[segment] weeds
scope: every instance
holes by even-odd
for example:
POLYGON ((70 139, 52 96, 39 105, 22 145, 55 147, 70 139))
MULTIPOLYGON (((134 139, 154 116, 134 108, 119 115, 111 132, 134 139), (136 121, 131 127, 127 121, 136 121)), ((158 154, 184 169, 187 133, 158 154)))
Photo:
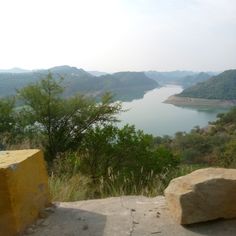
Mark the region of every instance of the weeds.
POLYGON ((166 169, 165 172, 159 175, 154 175, 151 170, 147 175, 142 175, 142 170, 141 168, 139 178, 133 173, 130 174, 130 178, 128 178, 119 173, 114 174, 112 169, 109 170, 109 177, 107 178, 101 177, 95 181, 88 177, 84 176, 78 172, 71 175, 66 174, 58 175, 51 174, 49 180, 49 184, 52 197, 54 201, 74 201, 91 199, 111 197, 126 195, 141 195, 145 196, 152 197, 163 194, 164 189, 166 188, 169 183, 171 179, 187 174, 193 171, 202 167, 198 165, 182 165, 177 168, 173 170, 166 169))

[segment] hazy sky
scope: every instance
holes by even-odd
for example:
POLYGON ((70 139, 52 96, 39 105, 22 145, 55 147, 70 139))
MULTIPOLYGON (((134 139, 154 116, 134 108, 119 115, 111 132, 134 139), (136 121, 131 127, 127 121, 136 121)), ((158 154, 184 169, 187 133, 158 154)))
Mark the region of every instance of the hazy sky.
POLYGON ((177 69, 182 70, 208 71, 212 70, 219 71, 231 68, 236 68, 236 0, 0 0, 0 69, 15 67, 20 67, 28 69, 47 68, 57 65, 69 65, 90 70, 98 70, 108 72, 130 70, 155 70, 164 71, 177 69))

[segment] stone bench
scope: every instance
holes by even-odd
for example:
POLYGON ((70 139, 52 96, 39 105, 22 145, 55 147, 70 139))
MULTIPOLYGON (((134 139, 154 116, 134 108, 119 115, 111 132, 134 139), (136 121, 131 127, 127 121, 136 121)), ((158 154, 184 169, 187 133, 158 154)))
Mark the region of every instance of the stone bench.
POLYGON ((50 199, 48 187, 48 178, 45 164, 41 150, 22 150, 20 151, 1 151, 0 154, 0 235, 7 236, 13 236, 22 233, 26 227, 33 223, 38 217, 40 211, 46 206, 50 204, 50 199))

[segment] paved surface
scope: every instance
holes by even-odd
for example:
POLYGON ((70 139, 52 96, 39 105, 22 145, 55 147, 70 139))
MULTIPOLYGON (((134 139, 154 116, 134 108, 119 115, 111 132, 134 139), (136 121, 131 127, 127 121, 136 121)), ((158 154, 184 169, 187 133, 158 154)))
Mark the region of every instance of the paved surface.
POLYGON ((37 224, 29 228, 26 235, 41 236, 165 236, 193 236, 197 235, 216 236, 236 236, 236 220, 221 220, 184 227, 175 223, 172 219, 166 205, 165 198, 161 196, 153 198, 148 198, 140 196, 127 196, 123 197, 120 197, 96 200, 83 201, 67 203, 57 203, 55 209, 49 209, 46 211, 51 212, 45 219, 38 220, 37 224))

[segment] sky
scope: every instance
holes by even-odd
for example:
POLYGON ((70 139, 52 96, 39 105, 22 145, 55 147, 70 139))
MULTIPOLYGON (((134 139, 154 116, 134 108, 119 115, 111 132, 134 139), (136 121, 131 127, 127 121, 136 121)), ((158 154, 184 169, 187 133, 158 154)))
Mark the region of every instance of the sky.
POLYGON ((19 0, 0 0, 0 69, 5 69, 16 67, 31 69, 49 68, 54 66, 63 65, 75 66, 87 70, 95 70, 108 72, 123 71, 135 71, 154 70, 161 71, 182 70, 205 71, 219 71, 236 68, 236 0, 19 0))

